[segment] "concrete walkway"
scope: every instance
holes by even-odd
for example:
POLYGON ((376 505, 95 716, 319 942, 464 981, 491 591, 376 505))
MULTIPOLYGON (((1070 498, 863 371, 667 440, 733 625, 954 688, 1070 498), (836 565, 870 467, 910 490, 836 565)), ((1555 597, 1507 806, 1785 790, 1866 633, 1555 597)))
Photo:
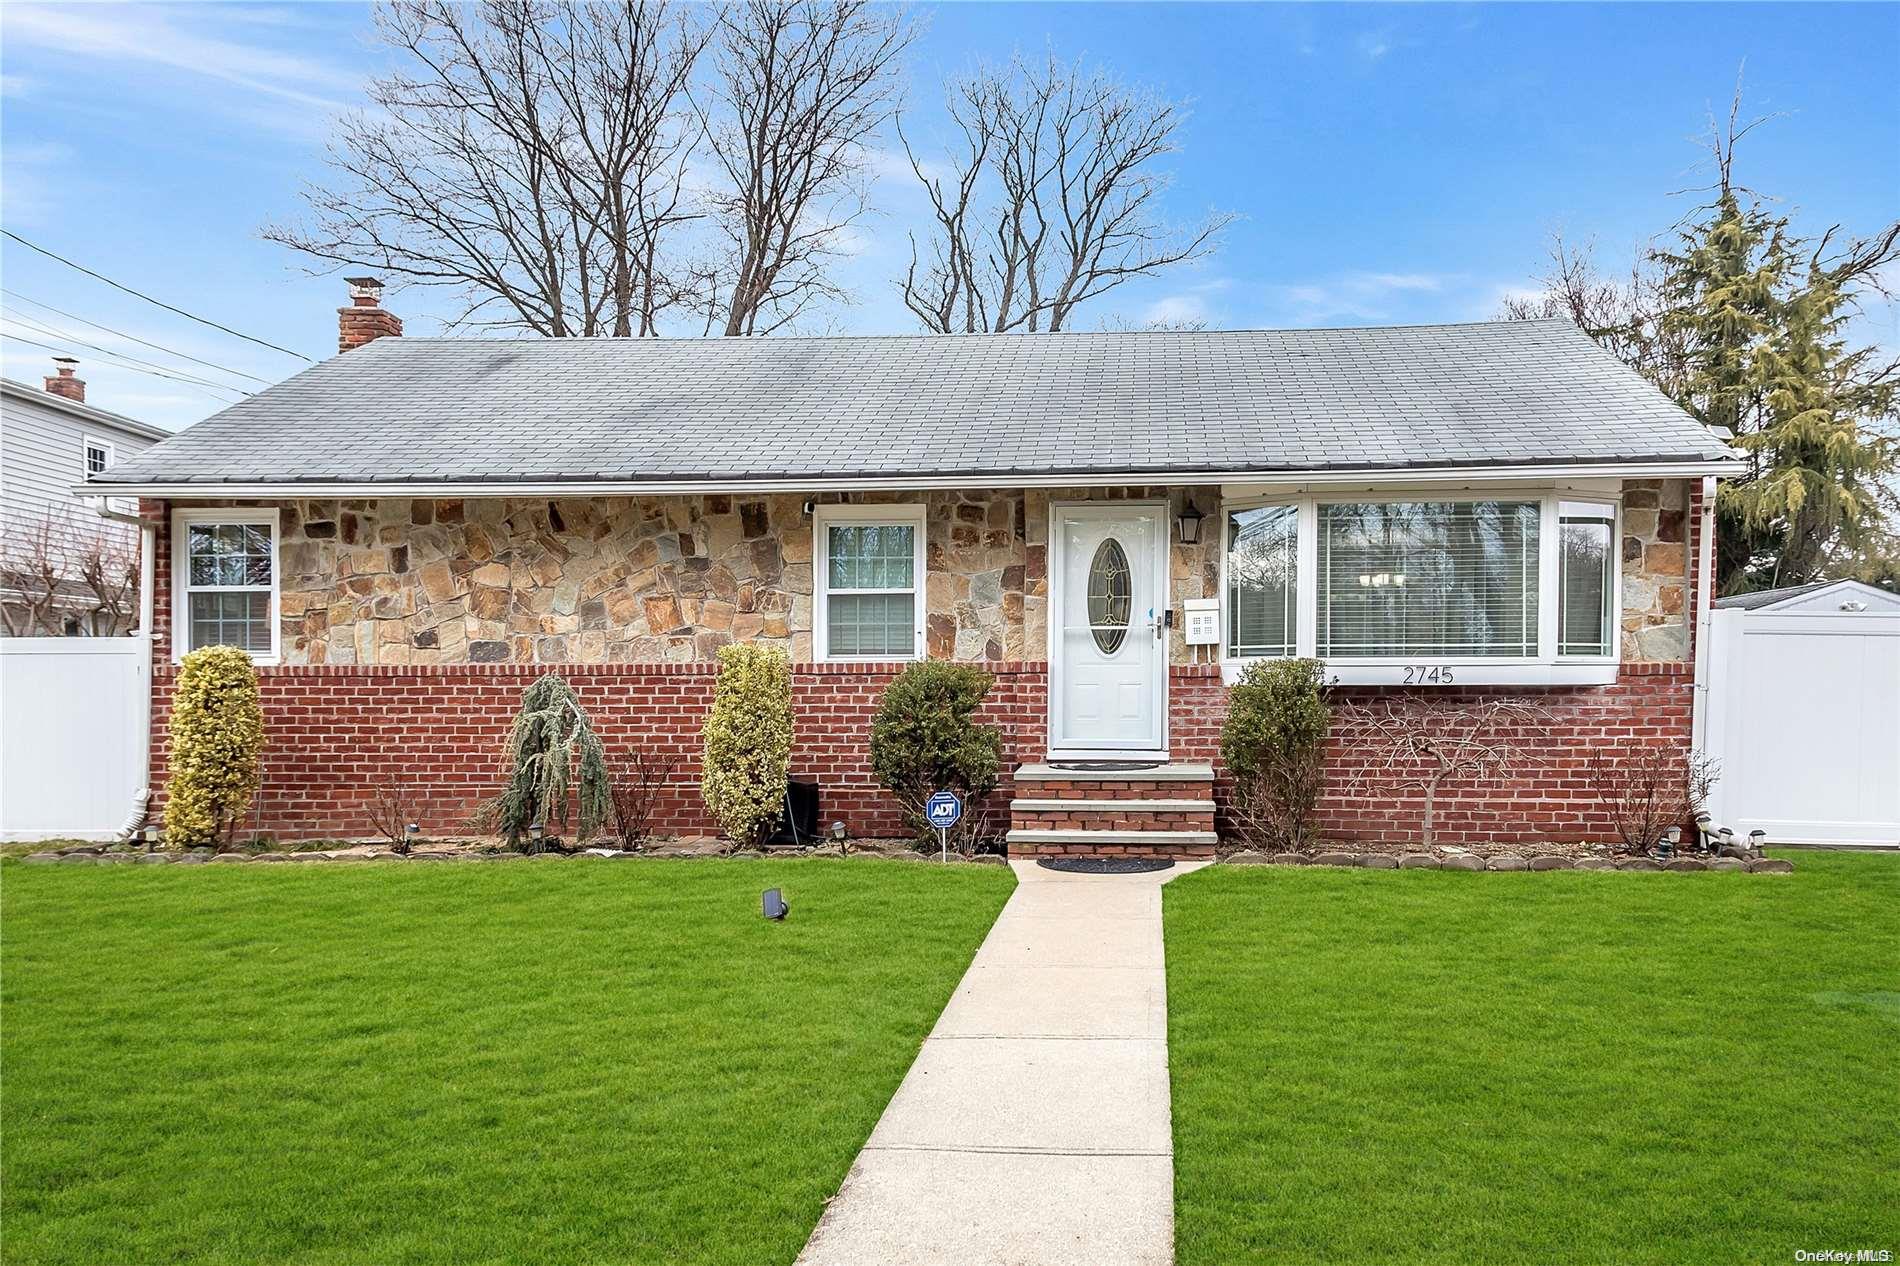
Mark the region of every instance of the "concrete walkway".
POLYGON ((1135 876, 1066 875, 1016 861, 1018 885, 798 1260, 811 1266, 1016 1263, 1171 1264, 1173 1255, 1171 1122, 1160 885, 1199 864, 1135 876))

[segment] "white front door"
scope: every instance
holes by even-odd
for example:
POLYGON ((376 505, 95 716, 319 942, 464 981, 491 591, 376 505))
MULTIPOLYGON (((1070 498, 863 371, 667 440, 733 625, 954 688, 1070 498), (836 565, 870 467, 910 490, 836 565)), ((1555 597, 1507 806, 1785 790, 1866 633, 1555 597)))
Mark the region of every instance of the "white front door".
POLYGON ((1052 509, 1050 570, 1055 583, 1050 612, 1052 675, 1051 748, 1054 753, 1160 753, 1165 747, 1167 644, 1167 511, 1165 505, 1091 504, 1058 505, 1052 509))

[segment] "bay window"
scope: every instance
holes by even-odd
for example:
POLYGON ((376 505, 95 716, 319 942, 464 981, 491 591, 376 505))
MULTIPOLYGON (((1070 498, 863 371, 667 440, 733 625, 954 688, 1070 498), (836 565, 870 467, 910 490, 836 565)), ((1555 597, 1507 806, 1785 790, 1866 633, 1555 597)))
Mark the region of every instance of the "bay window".
POLYGON ((193 509, 176 510, 173 515, 174 655, 213 645, 236 646, 260 660, 274 660, 278 652, 278 618, 277 513, 275 509, 193 509))
POLYGON ((814 513, 815 549, 815 652, 821 660, 876 660, 920 658, 923 650, 924 512, 923 506, 819 506, 814 513))
POLYGON ((1304 655, 1324 659, 1341 682, 1371 684, 1487 684, 1612 680, 1617 656, 1618 534, 1615 501, 1587 499, 1591 494, 1532 491, 1436 498, 1426 495, 1289 497, 1255 505, 1231 505, 1225 510, 1224 635, 1226 659, 1304 655))

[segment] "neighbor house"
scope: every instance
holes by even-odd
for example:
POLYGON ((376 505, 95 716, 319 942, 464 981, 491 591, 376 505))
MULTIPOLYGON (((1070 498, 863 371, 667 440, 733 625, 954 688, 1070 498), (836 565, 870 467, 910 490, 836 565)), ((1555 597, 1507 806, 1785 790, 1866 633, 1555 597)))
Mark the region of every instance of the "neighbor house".
MULTIPOLYGON (((75 495, 75 486, 168 437, 160 428, 86 404, 86 385, 73 358, 60 356, 42 388, 0 378, 0 579, 0 632, 21 636, 58 636, 73 632, 103 634, 121 632, 136 605, 125 592, 128 574, 135 574, 139 531, 129 524, 100 516, 96 507, 75 495), (83 576, 90 566, 100 568, 100 583, 108 585, 107 602, 83 576)), ((128 499, 116 507, 129 516, 137 506, 128 499)))
MULTIPOLYGON (((997 677, 983 714, 1003 731, 1009 779, 993 804, 1020 851, 1113 848, 1199 853, 1212 845, 1225 688, 1245 665, 1268 656, 1319 656, 1344 692, 1430 691, 1465 699, 1534 694, 1551 712, 1538 774, 1441 797, 1440 840, 1607 838, 1610 828, 1578 773, 1593 747, 1630 738, 1685 750, 1694 739, 1696 626, 1707 605, 1713 481, 1740 468, 1724 443, 1565 321, 1321 330, 655 340, 411 339, 381 306, 378 283, 354 279, 337 355, 91 480, 139 499, 158 553, 153 778, 161 782, 170 665, 195 645, 238 644, 260 664, 270 745, 255 827, 281 836, 362 835, 369 793, 393 772, 409 787, 426 833, 453 830, 498 782, 498 750, 521 687, 551 668, 572 679, 611 746, 640 745, 681 762, 660 809, 663 827, 706 832, 693 764, 718 648, 736 640, 780 646, 792 660, 797 727, 792 773, 821 783, 821 815, 859 835, 897 833, 896 813, 868 774, 867 727, 881 690, 906 661, 927 657, 980 663, 997 677)), ((1336 836, 1399 836, 1416 828, 1415 804, 1362 796, 1328 801, 1325 828, 1336 836)))

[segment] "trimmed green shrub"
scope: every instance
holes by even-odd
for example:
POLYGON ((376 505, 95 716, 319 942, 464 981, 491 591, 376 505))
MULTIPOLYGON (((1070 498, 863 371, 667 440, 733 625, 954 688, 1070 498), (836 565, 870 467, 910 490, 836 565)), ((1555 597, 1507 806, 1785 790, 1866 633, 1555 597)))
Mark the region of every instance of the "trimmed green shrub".
POLYGON ((1331 722, 1322 663, 1312 659, 1277 659, 1252 663, 1230 691, 1221 740, 1222 758, 1234 785, 1233 815, 1249 843, 1267 843, 1298 852, 1314 844, 1314 812, 1325 785, 1324 746, 1331 722))
POLYGON ((789 664, 783 652, 751 644, 737 643, 720 648, 712 708, 703 727, 702 798, 724 833, 739 849, 759 845, 771 834, 784 807, 793 730, 789 664))
POLYGON ((247 653, 233 646, 214 646, 192 651, 183 658, 173 693, 164 820, 166 843, 175 849, 227 843, 258 790, 264 733, 256 671, 247 653))
POLYGON ((968 850, 983 830, 977 803, 997 786, 1003 740, 996 729, 975 724, 973 716, 995 681, 991 673, 970 665, 924 660, 910 665, 885 689, 871 729, 871 766, 874 776, 898 799, 905 821, 921 842, 935 847, 938 835, 925 816, 924 805, 935 790, 957 790, 967 804, 964 818, 950 833, 960 849, 968 850))
POLYGON ((550 837, 569 826, 569 793, 574 791, 578 814, 575 842, 584 842, 608 820, 612 810, 610 774, 602 745, 571 686, 557 673, 547 673, 523 691, 520 707, 503 751, 511 773, 503 791, 478 816, 479 823, 500 833, 511 847, 521 847, 537 820, 550 837))

